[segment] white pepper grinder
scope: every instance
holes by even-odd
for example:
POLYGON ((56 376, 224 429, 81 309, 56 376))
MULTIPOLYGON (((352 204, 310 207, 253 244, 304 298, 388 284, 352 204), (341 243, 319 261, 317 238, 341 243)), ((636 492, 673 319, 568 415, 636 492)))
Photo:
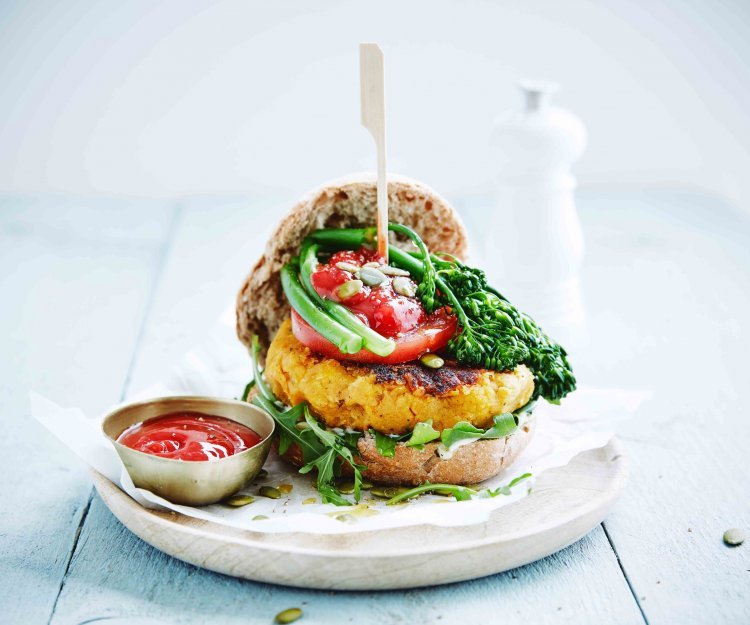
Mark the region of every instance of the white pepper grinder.
POLYGON ((584 152, 586 141, 586 130, 581 120, 569 111, 549 105, 550 96, 558 89, 553 82, 526 79, 519 82, 524 101, 524 110, 507 112, 496 119, 491 138, 498 171, 496 202, 486 230, 485 263, 491 283, 498 285, 507 297, 537 320, 552 337, 570 348, 585 342, 585 312, 581 290, 580 272, 584 256, 584 241, 574 199, 575 179, 571 172, 572 165, 584 152))

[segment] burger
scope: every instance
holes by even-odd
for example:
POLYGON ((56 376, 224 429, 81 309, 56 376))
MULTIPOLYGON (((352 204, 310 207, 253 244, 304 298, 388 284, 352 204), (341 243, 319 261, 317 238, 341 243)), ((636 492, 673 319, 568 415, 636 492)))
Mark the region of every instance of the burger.
POLYGON ((358 500, 362 484, 369 483, 453 492, 459 499, 468 491, 462 485, 476 484, 494 476, 514 461, 529 443, 535 431, 534 403, 541 398, 556 403, 575 388, 576 381, 564 350, 487 282, 483 272, 464 263, 468 250, 466 229, 450 203, 424 184, 397 176, 388 180, 389 218, 388 261, 378 253, 376 243, 376 184, 373 177, 362 175, 334 181, 310 193, 284 217, 240 290, 237 301, 237 331, 240 340, 249 348, 255 370, 254 386, 248 399, 272 415, 277 423, 279 455, 305 473, 313 472, 324 503, 351 504, 343 491, 351 491, 358 500), (341 489, 342 479, 353 484, 353 488, 341 489))

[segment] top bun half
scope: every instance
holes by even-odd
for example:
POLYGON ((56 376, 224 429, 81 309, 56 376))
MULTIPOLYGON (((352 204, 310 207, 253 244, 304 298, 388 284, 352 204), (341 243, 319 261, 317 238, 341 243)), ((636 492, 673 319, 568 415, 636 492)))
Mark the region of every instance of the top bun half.
MULTIPOLYGON (((258 334, 264 353, 281 324, 289 315, 289 306, 282 290, 279 271, 297 253, 303 240, 311 231, 322 228, 368 227, 376 224, 376 180, 374 174, 354 174, 328 183, 311 192, 295 205, 283 218, 267 243, 264 252, 245 281, 237 296, 237 333, 241 341, 249 347, 254 333, 258 334)), ((465 227, 454 208, 436 192, 422 183, 405 177, 388 175, 389 220, 408 226, 416 231, 431 251, 451 254, 462 260, 467 257, 468 243, 465 227)), ((409 241, 396 239, 391 232, 391 243, 406 249, 414 249, 409 241)))

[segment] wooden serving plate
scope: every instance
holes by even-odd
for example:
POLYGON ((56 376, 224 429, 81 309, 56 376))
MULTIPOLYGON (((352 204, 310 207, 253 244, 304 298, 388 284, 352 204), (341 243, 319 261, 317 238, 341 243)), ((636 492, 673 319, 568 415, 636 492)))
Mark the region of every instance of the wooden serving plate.
POLYGON ((540 475, 531 494, 523 499, 495 511, 486 523, 460 527, 419 526, 335 535, 293 533, 275 534, 243 530, 191 518, 172 512, 156 512, 143 508, 101 474, 94 472, 94 484, 105 504, 128 529, 155 548, 186 562, 221 573, 251 580, 308 588, 347 590, 383 590, 442 584, 476 578, 508 570, 552 554, 580 539, 602 521, 622 491, 627 477, 627 461, 617 440, 613 439, 605 447, 581 453, 566 466, 549 470, 540 475))

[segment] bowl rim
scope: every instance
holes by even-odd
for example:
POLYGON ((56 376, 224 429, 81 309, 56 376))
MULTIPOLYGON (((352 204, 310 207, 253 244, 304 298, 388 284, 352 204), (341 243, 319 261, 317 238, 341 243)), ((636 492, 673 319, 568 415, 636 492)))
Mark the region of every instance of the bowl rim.
MULTIPOLYGON (((240 458, 267 445, 271 440, 276 430, 276 422, 265 410, 249 402, 237 399, 231 399, 205 395, 169 395, 167 396, 158 396, 119 404, 110 410, 100 419, 99 428, 101 433, 117 448, 141 455, 157 462, 178 463, 192 465, 216 464, 240 458), (110 418, 121 411, 152 404, 158 401, 174 402, 187 400, 204 400, 239 406, 245 408, 250 408, 257 411, 267 419, 271 426, 270 432, 255 445, 238 453, 214 460, 206 460, 188 461, 163 457, 141 451, 124 445, 108 434, 105 429, 105 425, 110 418)), ((230 417, 222 417, 240 424, 249 427, 230 417)))

